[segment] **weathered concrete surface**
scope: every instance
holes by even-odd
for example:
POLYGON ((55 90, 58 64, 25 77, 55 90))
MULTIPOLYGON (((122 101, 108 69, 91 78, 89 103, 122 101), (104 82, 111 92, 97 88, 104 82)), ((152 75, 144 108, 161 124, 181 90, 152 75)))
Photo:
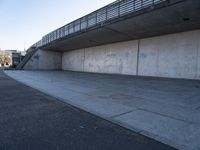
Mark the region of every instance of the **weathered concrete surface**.
POLYGON ((29 62, 25 65, 24 70, 35 70, 39 69, 54 70, 59 70, 59 69, 76 71, 93 72, 102 73, 135 75, 144 76, 166 77, 173 78, 200 79, 200 30, 195 30, 193 31, 185 32, 143 39, 116 43, 94 47, 76 50, 63 53, 47 51, 40 50, 36 52, 29 62))
POLYGON ((129 74, 136 75, 137 61, 137 56, 138 46, 137 41, 127 41, 129 42, 124 42, 102 46, 89 48, 85 49, 84 71, 89 72, 112 73, 121 74, 129 74))
POLYGON ((58 98, 66 102, 119 124, 123 126, 148 136, 180 149, 195 150, 200 150, 200 80, 182 80, 174 79, 156 78, 144 77, 126 76, 112 75, 62 71, 58 72, 54 71, 5 71, 8 75, 26 84, 58 98))
POLYGON ((62 54, 59 52, 54 52, 48 51, 38 50, 31 58, 26 64, 24 67, 25 70, 59 70, 61 69, 62 59, 62 54))
POLYGON ((77 50, 71 51, 67 53, 63 53, 62 56, 62 69, 65 70, 80 71, 85 71, 83 70, 84 68, 84 64, 85 50, 83 49, 79 49, 81 50, 77 50))
POLYGON ((177 78, 196 79, 200 79, 200 30, 193 31, 185 32, 150 38, 144 39, 125 42, 116 43, 100 46, 77 50, 63 53, 62 62, 63 62, 62 67, 63 70, 70 70, 90 72, 106 73, 125 74, 132 75, 149 76, 164 77, 177 78))
POLYGON ((200 30, 196 30, 196 31, 185 32, 181 33, 162 36, 144 39, 140 40, 139 74, 137 75, 147 76, 151 76, 168 77, 177 78, 200 79, 200 72, 199 68, 200 64, 200 30))
POLYGON ((58 100, 58 99, 48 96, 32 88, 26 86, 8 77, 0 71, 0 149, 3 150, 123 150, 128 150, 132 149, 137 150, 176 150, 173 148, 139 134, 123 128, 115 124, 111 123, 91 114, 71 106, 58 100))
POLYGON ((63 52, 62 63, 62 69, 65 70, 80 71, 93 72, 106 73, 127 74, 136 75, 137 61, 137 57, 138 45, 137 41, 129 41, 127 42, 123 42, 119 43, 100 46, 77 50, 64 53, 63 52))

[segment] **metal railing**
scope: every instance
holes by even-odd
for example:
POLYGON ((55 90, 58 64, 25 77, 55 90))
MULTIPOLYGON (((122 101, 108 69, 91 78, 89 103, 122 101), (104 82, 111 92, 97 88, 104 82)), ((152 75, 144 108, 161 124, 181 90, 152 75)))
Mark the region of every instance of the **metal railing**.
POLYGON ((22 61, 17 65, 16 69, 18 70, 23 69, 24 66, 34 54, 37 50, 35 47, 32 47, 28 49, 27 52, 27 53, 22 61))
POLYGON ((93 27, 97 25, 103 25, 104 23, 113 19, 121 17, 131 13, 139 11, 143 9, 157 5, 168 0, 118 0, 96 11, 89 14, 70 23, 46 35, 39 41, 32 46, 39 48, 38 47, 44 46, 54 41, 59 39, 70 35, 77 32, 84 31, 89 28, 93 27))

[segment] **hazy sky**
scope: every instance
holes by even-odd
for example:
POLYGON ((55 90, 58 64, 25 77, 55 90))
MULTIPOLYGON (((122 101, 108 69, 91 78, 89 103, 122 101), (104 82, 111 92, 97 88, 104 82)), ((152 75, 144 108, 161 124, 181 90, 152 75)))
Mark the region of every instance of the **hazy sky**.
POLYGON ((2 50, 9 49, 13 49, 24 50, 24 48, 28 49, 27 48, 42 38, 42 36, 72 21, 108 4, 115 0, 0 0, 0 47, 2 50))

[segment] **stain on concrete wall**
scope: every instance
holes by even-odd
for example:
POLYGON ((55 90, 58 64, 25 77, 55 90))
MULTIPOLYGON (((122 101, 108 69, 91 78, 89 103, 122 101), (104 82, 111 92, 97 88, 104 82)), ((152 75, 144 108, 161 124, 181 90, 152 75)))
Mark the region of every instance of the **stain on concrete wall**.
POLYGON ((143 38, 140 42, 139 67, 139 71, 138 75, 147 76, 172 77, 175 78, 200 79, 199 68, 200 63, 199 62, 200 47, 199 49, 200 42, 200 31, 198 30, 199 31, 182 32, 184 33, 173 34, 162 36, 144 39, 143 38))
POLYGON ((68 52, 63 53, 62 62, 63 62, 62 67, 65 70, 70 70, 91 72, 106 73, 126 74, 131 75, 151 76, 164 77, 180 78, 195 79, 200 79, 200 30, 195 30, 193 31, 185 32, 143 39, 141 39, 139 43, 138 40, 117 43, 94 47, 68 52), (140 55, 137 58, 138 50, 140 55), (137 72, 137 64, 138 66, 138 75, 137 72), (138 43, 139 44, 139 51, 138 49, 138 43))
POLYGON ((138 47, 137 40, 135 41, 131 41, 118 43, 95 47, 85 49, 85 56, 84 71, 91 72, 111 73, 122 74, 127 74, 136 75, 137 55, 138 47))
POLYGON ((79 49, 81 50, 77 50, 66 52, 68 53, 63 53, 62 58, 62 69, 65 70, 79 71, 83 71, 84 67, 84 49, 79 49))
POLYGON ((62 57, 61 59, 62 55, 62 54, 58 52, 54 52, 48 51, 38 50, 27 63, 24 67, 25 70, 60 70, 61 68, 61 67, 62 61, 61 63, 62 57))
POLYGON ((127 74, 136 75, 137 55, 138 48, 138 44, 137 40, 135 41, 121 42, 119 43, 111 44, 100 46, 83 49, 67 52, 63 53, 62 62, 63 62, 62 67, 65 70, 67 70, 93 72, 106 73, 127 74))
POLYGON ((123 74, 134 75, 146 76, 167 77, 177 78, 196 79, 200 79, 200 30, 195 30, 193 31, 185 32, 143 39, 116 43, 94 47, 70 51, 62 54, 58 52, 43 51, 41 50, 37 51, 35 55, 31 59, 25 66, 25 69, 37 69, 56 70, 61 69, 65 70, 82 71, 90 72, 107 73, 123 74))

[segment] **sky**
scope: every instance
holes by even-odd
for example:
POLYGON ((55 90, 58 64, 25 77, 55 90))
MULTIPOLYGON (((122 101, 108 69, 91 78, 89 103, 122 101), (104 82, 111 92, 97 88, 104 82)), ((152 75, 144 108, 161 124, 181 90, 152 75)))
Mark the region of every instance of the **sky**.
POLYGON ((0 50, 21 50, 28 49, 31 45, 40 40, 43 36, 52 31, 58 28, 94 11, 97 9, 102 7, 116 0, 0 0, 0 50))

